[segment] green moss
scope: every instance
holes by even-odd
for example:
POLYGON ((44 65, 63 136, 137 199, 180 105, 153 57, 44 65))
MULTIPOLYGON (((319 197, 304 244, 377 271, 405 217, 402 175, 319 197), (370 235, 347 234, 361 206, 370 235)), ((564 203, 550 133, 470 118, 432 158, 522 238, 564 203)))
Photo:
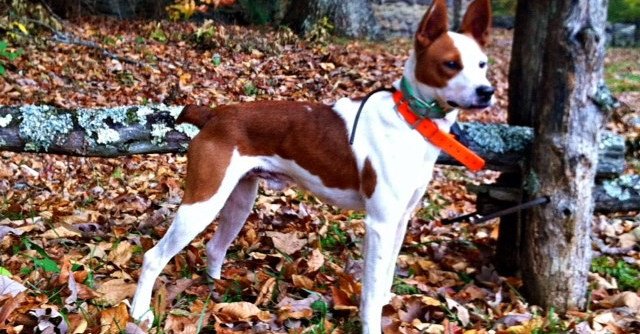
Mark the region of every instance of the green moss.
POLYGON ((41 106, 28 105, 20 107, 22 121, 19 127, 19 134, 22 139, 26 141, 25 150, 31 150, 35 151, 41 148, 47 151, 50 146, 54 144, 72 130, 74 126, 72 118, 70 114, 65 112, 60 113, 55 109, 49 106, 41 106))
POLYGON ((600 150, 604 150, 607 148, 613 147, 617 147, 623 149, 624 149, 625 145, 624 141, 624 137, 623 137, 612 132, 607 131, 603 131, 601 134, 601 140, 600 138, 599 148, 600 150))
POLYGON ((478 145, 492 152, 498 153, 515 152, 524 150, 533 140, 533 131, 530 127, 510 126, 506 124, 491 124, 469 123, 461 124, 466 135, 478 145))
POLYGON ((8 114, 0 118, 0 127, 4 127, 8 126, 11 122, 13 118, 11 114, 8 114))
POLYGON ((163 123, 158 123, 160 124, 153 124, 151 133, 152 137, 152 142, 157 145, 161 145, 164 144, 166 133, 167 133, 173 129, 167 126, 167 125, 163 123))
POLYGON ((192 124, 184 123, 175 126, 175 130, 185 134, 190 138, 192 139, 200 132, 199 128, 192 124))
POLYGON ((632 192, 640 193, 640 175, 635 175, 627 174, 612 180, 607 180, 603 182, 603 187, 607 195, 611 197, 616 198, 622 201, 627 200, 631 198, 632 192))
POLYGON ((535 194, 539 192, 541 186, 540 184, 540 180, 536 173, 532 170, 531 169, 526 177, 524 184, 524 187, 528 194, 535 194))
POLYGON ((114 124, 128 125, 130 112, 136 108, 130 107, 122 106, 124 107, 119 107, 100 109, 79 109, 77 113, 77 122, 85 131, 88 141, 94 141, 100 144, 107 144, 117 142, 120 138, 116 131, 110 128, 114 124))
POLYGON ((130 124, 134 123, 138 123, 140 120, 139 116, 138 116, 137 112, 132 109, 129 109, 126 114, 126 118, 128 123, 130 124))
POLYGON ((599 257, 592 260, 591 270, 600 274, 616 278, 617 281, 621 290, 637 291, 640 287, 640 271, 623 261, 622 260, 616 261, 608 257, 599 257))

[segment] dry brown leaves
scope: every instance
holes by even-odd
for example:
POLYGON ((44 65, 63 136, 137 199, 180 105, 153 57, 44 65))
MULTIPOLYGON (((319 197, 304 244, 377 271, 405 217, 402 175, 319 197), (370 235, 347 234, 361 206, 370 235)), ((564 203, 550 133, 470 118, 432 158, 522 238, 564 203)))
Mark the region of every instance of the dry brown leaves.
MULTIPOLYGON (((73 333, 144 333, 128 316, 127 303, 134 292, 143 254, 164 234, 179 202, 185 170, 185 157, 170 155, 131 156, 118 159, 101 159, 6 153, 0 153, 0 300, 0 331, 8 333, 63 330, 73 333)), ((282 31, 259 31, 233 26, 217 26, 212 39, 198 48, 190 41, 197 25, 187 23, 125 22, 94 18, 73 23, 72 31, 80 37, 100 43, 120 55, 149 64, 141 67, 106 58, 82 47, 41 42, 24 44, 25 54, 6 77, 0 77, 0 104, 48 103, 67 107, 123 105, 148 102, 217 104, 258 99, 301 99, 328 102, 343 96, 362 96, 377 86, 387 86, 401 75, 401 67, 411 44, 407 39, 381 44, 349 41, 311 47, 282 31), (169 41, 157 41, 160 30, 169 41)), ((168 264, 157 283, 153 304, 161 323, 152 325, 149 332, 182 333, 329 332, 356 333, 362 263, 360 249, 364 232, 362 213, 337 210, 294 188, 279 193, 262 189, 251 216, 227 256, 221 279, 209 284, 205 272, 204 244, 216 230, 214 224, 168 264)), ((475 175, 454 167, 438 168, 426 198, 429 202, 410 225, 393 288, 395 295, 384 310, 385 333, 527 333, 554 325, 548 313, 526 303, 516 290, 522 284, 517 278, 497 276, 490 261, 497 234, 496 224, 442 226, 438 219, 474 211, 475 198, 465 190, 464 183, 492 182, 497 173, 485 172, 475 175)), ((582 333, 597 330, 619 333, 638 329, 638 293, 629 291, 621 293, 613 278, 594 274, 591 310, 560 315, 557 323, 567 330, 582 333)), ((500 30, 490 51, 492 62, 490 74, 497 87, 498 106, 482 112, 463 114, 465 120, 505 122, 510 33, 500 30)), ((622 255, 626 261, 638 266, 637 239, 630 239, 639 220, 621 217, 619 223, 595 223, 596 236, 616 247, 632 247, 622 255)))

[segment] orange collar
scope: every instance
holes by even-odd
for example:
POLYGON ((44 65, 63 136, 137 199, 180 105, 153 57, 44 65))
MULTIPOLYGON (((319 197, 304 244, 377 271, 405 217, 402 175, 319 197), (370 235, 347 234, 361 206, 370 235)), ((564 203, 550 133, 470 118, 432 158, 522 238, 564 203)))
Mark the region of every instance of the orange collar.
POLYGON ((393 95, 397 110, 412 127, 425 137, 428 141, 448 154, 472 171, 476 172, 484 168, 485 162, 482 158, 456 140, 455 137, 440 130, 437 126, 431 119, 418 117, 410 108, 401 91, 402 90, 396 90, 393 95))

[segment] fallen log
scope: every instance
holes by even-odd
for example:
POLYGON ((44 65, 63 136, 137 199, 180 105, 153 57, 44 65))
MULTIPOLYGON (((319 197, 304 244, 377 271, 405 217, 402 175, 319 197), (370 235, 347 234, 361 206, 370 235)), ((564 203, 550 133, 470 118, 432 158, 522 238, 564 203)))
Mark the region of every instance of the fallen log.
POLYGON ((0 106, 0 150, 19 152, 50 153, 66 155, 96 157, 113 157, 136 154, 168 153, 186 152, 189 141, 199 131, 195 126, 186 124, 176 125, 175 120, 183 108, 178 106, 152 105, 70 110, 48 106, 25 105, 12 107, 0 106))
MULTIPOLYGON (((178 153, 185 152, 192 137, 197 133, 198 129, 188 124, 175 125, 175 121, 181 110, 181 106, 150 105, 107 108, 84 108, 72 110, 46 106, 24 105, 26 106, 0 106, 0 150, 19 152, 50 153, 66 155, 100 157, 114 157, 135 154, 166 153, 178 153)), ((465 136, 464 141, 476 152, 486 160, 488 169, 504 171, 519 169, 519 163, 528 153, 533 137, 532 128, 496 124, 462 123, 461 127, 465 136)), ((621 136, 606 132, 601 142, 598 175, 603 176, 620 174, 624 169, 624 141, 621 136)), ((439 164, 454 165, 458 163, 444 153, 438 159, 439 164)))

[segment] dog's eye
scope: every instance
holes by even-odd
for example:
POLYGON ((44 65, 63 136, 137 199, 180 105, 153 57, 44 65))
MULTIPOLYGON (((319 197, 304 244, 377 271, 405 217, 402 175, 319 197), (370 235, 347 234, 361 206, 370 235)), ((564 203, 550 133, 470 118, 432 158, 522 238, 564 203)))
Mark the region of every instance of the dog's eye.
POLYGON ((460 70, 461 68, 460 64, 458 62, 454 61, 446 61, 443 65, 449 69, 454 70, 460 70))
POLYGON ((481 69, 486 67, 487 63, 486 61, 481 61, 479 64, 479 66, 481 69))

